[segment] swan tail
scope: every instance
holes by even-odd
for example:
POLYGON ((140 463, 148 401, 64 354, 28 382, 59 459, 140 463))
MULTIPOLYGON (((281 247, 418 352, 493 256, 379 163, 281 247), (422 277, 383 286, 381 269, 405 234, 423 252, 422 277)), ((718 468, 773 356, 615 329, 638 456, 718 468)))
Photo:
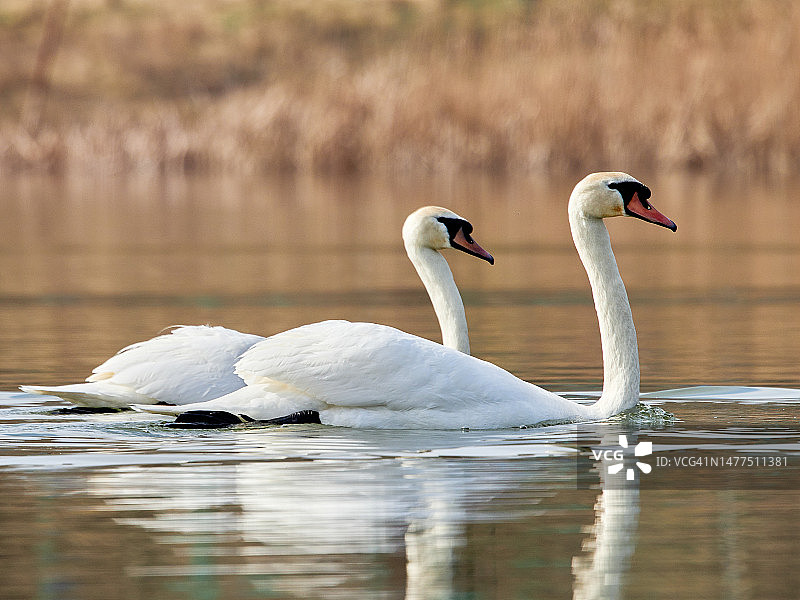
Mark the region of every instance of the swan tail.
POLYGON ((79 406, 94 408, 127 408, 134 402, 141 404, 148 404, 158 402, 155 399, 142 395, 120 386, 104 386, 93 382, 58 386, 32 386, 26 385, 20 386, 20 390, 26 393, 59 397, 79 406))

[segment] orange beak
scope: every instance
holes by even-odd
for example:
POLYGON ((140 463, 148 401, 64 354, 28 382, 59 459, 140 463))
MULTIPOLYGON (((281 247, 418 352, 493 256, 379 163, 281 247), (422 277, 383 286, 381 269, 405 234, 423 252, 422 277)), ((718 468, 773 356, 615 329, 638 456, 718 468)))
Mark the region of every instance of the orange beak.
POLYGON ((625 206, 625 210, 628 215, 658 225, 665 227, 673 231, 677 231, 677 225, 670 219, 661 213, 646 201, 642 201, 639 197, 638 193, 634 193, 631 199, 625 206))
POLYGON ((487 261, 492 265, 494 264, 494 258, 486 251, 470 236, 465 234, 462 227, 460 228, 452 239, 451 244, 454 248, 462 251, 487 261))

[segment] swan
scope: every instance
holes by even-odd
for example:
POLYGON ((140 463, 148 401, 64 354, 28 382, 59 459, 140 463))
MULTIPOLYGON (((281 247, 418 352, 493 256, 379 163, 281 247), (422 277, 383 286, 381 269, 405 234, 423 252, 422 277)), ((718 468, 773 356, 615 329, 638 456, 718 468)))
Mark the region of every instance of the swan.
POLYGON ((347 427, 447 429, 459 428, 496 429, 556 421, 600 420, 635 406, 639 398, 640 375, 636 334, 625 287, 620 276, 603 218, 628 215, 676 231, 677 225, 650 205, 650 189, 626 173, 611 172, 590 174, 577 184, 569 198, 568 213, 574 243, 588 276, 598 316, 604 368, 603 393, 597 402, 588 406, 573 402, 525 381, 491 363, 384 325, 331 321, 310 324, 277 334, 251 347, 236 364, 235 370, 248 385, 215 400, 176 407, 139 407, 150 413, 178 415, 175 425, 197 427, 256 420, 276 423, 311 422, 347 427))
MULTIPOLYGON (((234 371, 234 365, 246 350, 266 338, 217 326, 198 325, 173 327, 167 334, 127 346, 93 370, 85 383, 56 386, 19 386, 23 392, 57 396, 78 405, 95 408, 126 408, 133 404, 167 404, 176 405, 213 399, 227 394, 246 385, 234 371)), ((404 222, 402 233, 405 248, 430 297, 439 323, 444 344, 460 352, 469 353, 469 338, 464 306, 447 261, 439 252, 448 248, 457 249, 493 264, 495 259, 471 237, 474 228, 468 221, 446 208, 427 205, 411 213, 404 222)))

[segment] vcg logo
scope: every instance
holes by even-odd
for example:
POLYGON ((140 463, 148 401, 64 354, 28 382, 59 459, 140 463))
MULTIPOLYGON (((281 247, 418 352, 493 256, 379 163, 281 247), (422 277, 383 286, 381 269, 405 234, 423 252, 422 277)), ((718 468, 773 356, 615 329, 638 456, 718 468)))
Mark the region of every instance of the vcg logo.
MULTIPOLYGON (((629 444, 626 435, 623 434, 619 436, 619 448, 615 449, 611 448, 592 448, 592 456, 596 462, 601 460, 605 463, 613 463, 608 466, 607 470, 609 474, 615 475, 625 468, 625 450, 629 448, 629 444)), ((652 442, 639 442, 633 449, 634 457, 644 457, 652 454, 652 442)), ((641 472, 646 474, 651 472, 652 468, 650 464, 639 461, 635 461, 635 465, 641 472)), ((635 474, 633 466, 626 469, 626 479, 630 481, 634 480, 635 474)))

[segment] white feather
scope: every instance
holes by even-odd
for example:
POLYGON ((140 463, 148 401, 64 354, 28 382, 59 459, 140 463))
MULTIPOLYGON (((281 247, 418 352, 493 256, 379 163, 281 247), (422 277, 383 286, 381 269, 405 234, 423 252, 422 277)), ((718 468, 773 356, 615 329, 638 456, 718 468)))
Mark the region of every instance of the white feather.
MULTIPOLYGON (((635 330, 627 297, 602 218, 626 214, 627 205, 620 188, 636 199, 635 189, 643 192, 647 189, 630 176, 620 173, 592 174, 577 185, 570 198, 569 212, 574 241, 588 274, 599 319, 605 372, 604 392, 593 406, 580 405, 522 380, 495 365, 395 329, 377 324, 328 321, 299 327, 265 339, 248 350, 236 365, 236 371, 248 385, 226 396, 208 402, 186 405, 178 409, 152 409, 172 415, 189 410, 221 410, 264 421, 308 409, 318 411, 322 424, 378 428, 501 428, 555 421, 602 419, 634 406, 639 400, 639 364, 635 330)), ((654 212, 653 222, 674 228, 674 224, 645 203, 637 210, 654 212)))
POLYGON ((180 326, 163 335, 127 346, 93 370, 93 374, 84 383, 61 386, 20 386, 24 392, 59 396, 82 406, 123 408, 133 404, 153 404, 160 402, 178 404, 203 401, 221 396, 241 387, 244 382, 234 373, 234 365, 244 352, 263 337, 220 327, 202 326, 180 326))
POLYGON ((539 422, 547 408, 547 418, 573 419, 579 417, 578 405, 519 379, 495 365, 422 338, 383 325, 342 321, 325 321, 304 326, 271 336, 248 350, 237 364, 236 371, 249 385, 222 398, 178 407, 142 407, 150 412, 176 414, 190 410, 222 410, 259 419, 270 419, 309 409, 318 411, 323 423, 350 427, 405 428, 499 427, 539 422), (527 402, 533 395, 537 402, 527 402))
MULTIPOLYGON (((216 398, 243 387, 245 383, 234 372, 234 364, 245 350, 265 338, 219 327, 185 326, 174 329, 168 334, 128 346, 96 368, 86 383, 57 386, 20 386, 24 392, 59 396, 80 406, 124 408, 134 404, 138 405, 163 403, 183 405, 216 398)), ((492 262, 493 258, 471 239, 469 249, 451 245, 456 231, 451 232, 441 219, 454 223, 460 231, 466 226, 468 235, 472 228, 465 220, 445 208, 428 206, 418 209, 407 218, 403 227, 403 240, 408 255, 428 291, 441 328, 444 343, 464 352, 469 353, 468 331, 463 303, 446 260, 438 251, 456 247, 492 262)))

